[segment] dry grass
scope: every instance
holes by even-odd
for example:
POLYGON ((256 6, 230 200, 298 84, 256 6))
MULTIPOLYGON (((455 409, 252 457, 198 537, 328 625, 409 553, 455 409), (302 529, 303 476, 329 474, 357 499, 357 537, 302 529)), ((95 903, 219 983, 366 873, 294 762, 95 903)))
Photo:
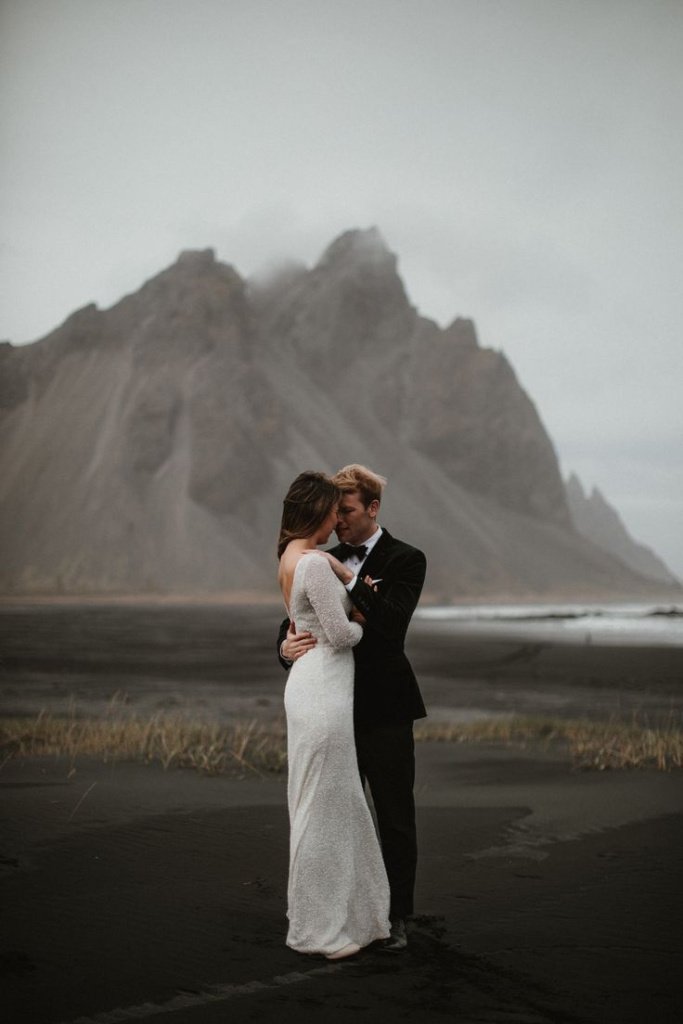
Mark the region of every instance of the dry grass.
POLYGON ((598 770, 617 769, 651 769, 666 771, 683 768, 683 728, 678 717, 671 715, 663 722, 654 726, 635 717, 630 721, 616 719, 604 720, 568 720, 539 716, 487 719, 470 723, 453 722, 441 724, 418 723, 415 731, 416 739, 423 741, 475 743, 489 743, 508 746, 539 746, 560 745, 570 753, 577 768, 598 770))
POLYGON ((35 719, 18 718, 0 720, 0 747, 6 756, 59 756, 71 758, 86 755, 102 758, 106 762, 133 760, 161 763, 163 767, 192 767, 206 774, 253 774, 280 773, 286 769, 286 743, 284 722, 260 724, 255 721, 239 721, 229 725, 193 721, 168 715, 156 715, 147 720, 123 715, 98 719, 53 716, 42 713, 35 719))
MULTIPOLYGON (((287 763, 285 722, 240 721, 223 725, 160 714, 146 720, 115 712, 99 720, 41 713, 34 719, 20 718, 0 719, 0 764, 13 756, 99 757, 105 762, 136 760, 159 763, 164 767, 190 767, 207 774, 260 775, 285 772, 287 763)), ((415 731, 417 741, 430 742, 485 743, 505 746, 532 747, 559 745, 570 753, 577 768, 598 770, 615 769, 652 769, 664 771, 683 768, 683 727, 673 715, 659 726, 636 720, 588 721, 538 717, 490 718, 475 722, 417 723, 415 731)))

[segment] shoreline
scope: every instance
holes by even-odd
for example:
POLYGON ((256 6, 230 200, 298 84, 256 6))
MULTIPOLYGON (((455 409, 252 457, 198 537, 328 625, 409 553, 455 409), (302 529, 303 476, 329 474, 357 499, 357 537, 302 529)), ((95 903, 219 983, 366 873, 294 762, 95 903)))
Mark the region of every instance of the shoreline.
MULTIPOLYGON (((237 718, 272 720, 282 714, 286 675, 276 659, 275 640, 282 612, 269 606, 118 606, 112 604, 74 608, 64 605, 0 609, 0 714, 34 716, 41 712, 94 717, 107 715, 113 703, 146 718, 158 713, 190 714, 223 722, 237 718)), ((672 712, 683 714, 683 647, 653 642, 585 644, 553 627, 551 632, 528 623, 505 628, 413 619, 406 647, 432 720, 509 715, 602 719, 635 715, 658 720, 672 712)))

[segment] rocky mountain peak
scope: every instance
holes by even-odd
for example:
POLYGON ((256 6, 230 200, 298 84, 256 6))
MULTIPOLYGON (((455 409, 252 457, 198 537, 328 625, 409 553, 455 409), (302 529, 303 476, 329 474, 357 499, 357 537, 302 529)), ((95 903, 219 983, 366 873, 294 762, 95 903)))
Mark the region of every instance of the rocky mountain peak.
POLYGON ((153 294, 159 296, 165 295, 167 299, 172 301, 174 296, 192 290, 199 292, 218 286, 223 288, 227 285, 242 290, 245 282, 233 267, 217 259, 214 249, 209 248, 202 250, 182 250, 174 262, 147 280, 136 296, 148 297, 153 294))
POLYGON ((639 543, 633 538, 616 510, 598 488, 594 486, 589 494, 576 474, 572 473, 565 484, 566 493, 573 523, 579 533, 599 547, 615 556, 625 565, 645 577, 666 584, 676 584, 676 579, 659 557, 648 547, 639 543))
POLYGON ((467 318, 457 317, 444 332, 444 340, 453 343, 461 350, 475 350, 479 348, 479 343, 475 325, 473 320, 467 318))
POLYGON ((251 315, 248 307, 245 282, 233 267, 217 260, 213 249, 183 251, 174 263, 146 282, 138 292, 121 301, 111 312, 126 319, 128 336, 135 341, 136 347, 147 346, 149 341, 160 351, 172 348, 185 351, 202 349, 205 341, 210 348, 226 346, 230 338, 245 340, 251 315))
POLYGON ((397 257, 390 252, 379 230, 375 226, 368 229, 353 229, 342 234, 326 249, 318 263, 318 267, 339 270, 348 269, 370 269, 392 273, 396 273, 397 257))
POLYGON ((39 343, 44 350, 44 358, 55 358, 76 351, 87 351, 103 340, 106 314, 94 303, 90 303, 75 311, 67 317, 63 324, 47 337, 54 338, 49 357, 45 345, 46 339, 39 343))
POLYGON ((570 498, 575 498, 582 501, 586 496, 581 482, 578 476, 572 472, 567 479, 566 484, 566 489, 570 498))
POLYGON ((177 265, 181 267, 192 269, 205 269, 212 266, 217 262, 214 248, 208 248, 203 250, 185 250, 180 253, 177 260, 177 265))
MULTIPOLYGON (((479 346, 473 321, 458 316, 446 330, 420 316, 408 300, 392 254, 375 228, 341 234, 311 270, 294 264, 265 285, 244 279, 210 249, 189 251, 108 310, 87 306, 33 346, 0 346, 0 535, 13 536, 3 549, 0 584, 7 592, 267 591, 276 586, 273 552, 283 492, 303 466, 332 470, 351 461, 366 463, 391 478, 382 522, 427 552, 431 593, 442 599, 463 594, 632 593, 668 578, 648 560, 636 563, 587 541, 573 528, 555 451, 534 406, 503 355, 479 346)), ((617 526, 607 515, 594 516, 613 542, 617 526)), ((595 514, 595 501, 579 492, 579 506, 595 514)))

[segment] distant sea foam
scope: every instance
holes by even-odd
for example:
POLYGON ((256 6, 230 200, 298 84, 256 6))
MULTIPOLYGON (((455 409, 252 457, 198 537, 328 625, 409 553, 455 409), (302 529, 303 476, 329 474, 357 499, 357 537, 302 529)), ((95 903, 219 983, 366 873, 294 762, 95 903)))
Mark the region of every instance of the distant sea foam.
POLYGON ((486 634, 543 637, 570 642, 608 644, 651 644, 683 647, 683 604, 658 604, 614 603, 568 604, 467 605, 422 607, 417 610, 416 617, 425 622, 456 628, 458 623, 486 634))

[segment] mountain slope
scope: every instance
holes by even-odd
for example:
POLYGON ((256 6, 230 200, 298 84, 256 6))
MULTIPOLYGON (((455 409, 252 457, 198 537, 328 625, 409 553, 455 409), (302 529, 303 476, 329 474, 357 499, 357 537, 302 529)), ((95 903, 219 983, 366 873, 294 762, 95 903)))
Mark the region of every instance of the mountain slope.
POLYGON ((380 520, 392 531, 425 549, 430 565, 427 588, 431 596, 613 596, 647 592, 654 583, 581 535, 573 525, 553 447, 534 406, 503 356, 480 347, 471 321, 457 320, 446 330, 418 315, 408 300, 392 255, 375 229, 342 234, 311 270, 294 266, 265 282, 247 282, 208 251, 183 253, 177 262, 106 311, 87 305, 40 342, 20 348, 0 346, 0 527, 4 539, 1 588, 8 593, 275 592, 275 544, 283 494, 292 478, 305 467, 332 471, 353 460, 368 464, 390 478, 380 520))
POLYGON ((577 530, 588 539, 617 558, 624 564, 641 575, 663 583, 671 584, 678 582, 661 559, 648 547, 637 542, 630 534, 616 511, 597 488, 593 488, 590 495, 586 494, 577 476, 572 474, 566 484, 566 490, 572 519, 577 530))

